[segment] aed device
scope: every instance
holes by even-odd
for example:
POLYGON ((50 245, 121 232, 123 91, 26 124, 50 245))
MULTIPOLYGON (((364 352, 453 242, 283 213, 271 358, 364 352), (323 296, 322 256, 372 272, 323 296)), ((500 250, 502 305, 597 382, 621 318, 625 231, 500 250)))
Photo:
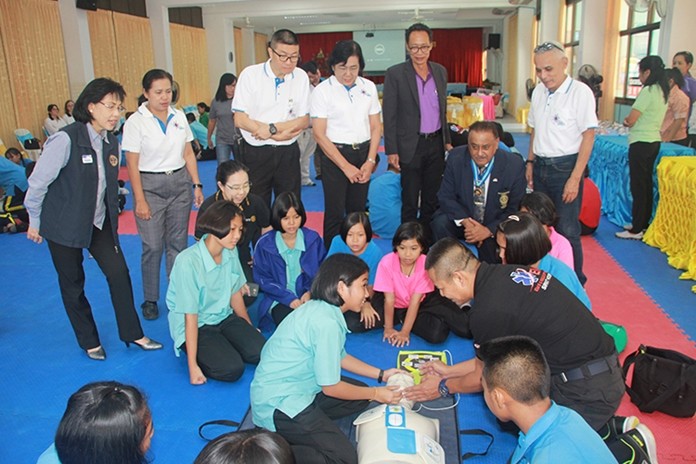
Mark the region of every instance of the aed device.
POLYGON ((397 368, 406 371, 412 375, 416 385, 420 384, 421 378, 419 367, 423 364, 433 361, 441 361, 447 365, 447 358, 445 352, 433 351, 401 351, 398 353, 397 364, 397 368))
MULTIPOLYGON (((366 411, 355 419, 358 459, 359 464, 445 464, 445 453, 439 442, 439 420, 423 416, 411 410, 413 403, 403 399, 399 405, 381 405, 366 411)), ((401 389, 414 385, 413 377, 406 373, 393 375, 388 381, 387 386, 397 386, 401 389)))

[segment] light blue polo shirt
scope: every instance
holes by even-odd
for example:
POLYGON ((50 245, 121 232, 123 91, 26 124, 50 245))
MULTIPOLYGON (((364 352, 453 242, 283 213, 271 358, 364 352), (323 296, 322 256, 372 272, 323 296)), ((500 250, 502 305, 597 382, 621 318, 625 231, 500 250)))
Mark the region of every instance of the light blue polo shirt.
POLYGON ((61 464, 61 463, 57 454, 57 451, 55 447, 55 443, 53 443, 48 449, 44 451, 38 459, 36 464, 61 464))
POLYGON ((174 341, 174 352, 178 357, 181 351, 177 348, 185 342, 185 314, 198 314, 198 326, 219 324, 233 312, 230 303, 232 294, 240 290, 246 281, 239 259, 237 249, 223 249, 221 263, 216 264, 205 244, 206 234, 200 241, 180 253, 177 257, 171 273, 166 299, 169 310, 168 318, 171 337, 174 341))
POLYGON ((533 463, 538 464, 562 462, 604 464, 616 464, 617 462, 597 432, 593 430, 578 413, 566 407, 558 405, 552 402, 549 409, 530 429, 527 434, 519 432, 518 444, 510 461, 511 464, 522 464, 533 463))
POLYGON ((338 307, 319 300, 311 300, 290 313, 279 326, 264 346, 250 389, 251 404, 253 421, 256 425, 272 431, 276 430, 272 415, 276 409, 293 418, 311 404, 323 386, 336 385, 341 379, 341 361, 346 355, 344 346, 348 329, 342 313, 338 307))
MULTIPOLYGON (((281 257, 286 265, 286 289, 293 293, 296 293, 296 281, 302 272, 300 261, 302 254, 306 249, 305 245, 304 234, 300 227, 297 232, 294 248, 289 248, 283 239, 281 233, 277 233, 275 237, 275 243, 281 257)), ((271 305, 271 309, 279 303, 275 301, 271 305)), ((297 295, 299 299, 303 295, 297 295)))
MULTIPOLYGON (((373 286, 379 262, 385 254, 373 241, 370 241, 362 254, 357 256, 361 259, 368 265, 369 271, 368 284, 373 286)), ((333 239, 327 254, 327 257, 337 253, 354 254, 348 246, 343 240, 341 236, 337 235, 333 239)))

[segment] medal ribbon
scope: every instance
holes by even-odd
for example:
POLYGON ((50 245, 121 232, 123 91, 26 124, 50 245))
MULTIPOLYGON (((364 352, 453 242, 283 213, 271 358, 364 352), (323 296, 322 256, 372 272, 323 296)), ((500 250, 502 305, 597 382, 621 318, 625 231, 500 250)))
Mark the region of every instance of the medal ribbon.
POLYGON ((474 184, 475 187, 481 187, 486 181, 490 175, 494 164, 494 157, 488 164, 483 171, 484 172, 479 173, 479 169, 472 158, 471 162, 474 184))

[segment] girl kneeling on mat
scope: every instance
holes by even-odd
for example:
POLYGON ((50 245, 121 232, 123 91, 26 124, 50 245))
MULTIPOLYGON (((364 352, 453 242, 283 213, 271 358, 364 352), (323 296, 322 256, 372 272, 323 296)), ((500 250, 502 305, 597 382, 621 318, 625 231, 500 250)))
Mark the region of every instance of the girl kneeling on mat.
POLYGON ((367 295, 368 267, 363 261, 353 255, 337 254, 325 259, 311 287, 312 300, 290 313, 278 327, 263 349, 250 391, 253 420, 256 425, 277 432, 290 443, 297 462, 309 464, 331 462, 357 462, 356 451, 348 438, 332 420, 360 412, 367 407, 370 400, 396 405, 401 398, 401 394, 390 387, 369 387, 358 381, 341 376, 342 369, 383 382, 399 370, 391 369, 384 371, 369 365, 346 353, 344 346, 348 331, 343 314, 347 311, 358 312, 367 295))
POLYGON ((408 222, 399 226, 393 238, 393 252, 383 257, 378 266, 374 286, 373 306, 382 317, 384 328, 383 340, 388 341, 392 346, 403 347, 409 344, 411 331, 431 343, 443 343, 451 330, 461 336, 470 338, 468 319, 468 314, 451 301, 441 296, 432 283, 425 270, 425 256, 427 245, 423 227, 418 222, 408 222), (395 322, 403 324, 401 330, 397 331, 394 327, 395 322))
POLYGON ((177 257, 171 274, 167 297, 169 311, 169 325, 176 355, 182 350, 187 354, 190 383, 196 385, 205 383, 207 377, 228 382, 236 381, 244 373, 245 363, 257 364, 265 339, 253 326, 243 300, 243 293, 248 290, 236 247, 243 231, 243 216, 241 210, 231 202, 215 202, 198 219, 197 227, 204 233, 202 240, 180 253, 177 257))

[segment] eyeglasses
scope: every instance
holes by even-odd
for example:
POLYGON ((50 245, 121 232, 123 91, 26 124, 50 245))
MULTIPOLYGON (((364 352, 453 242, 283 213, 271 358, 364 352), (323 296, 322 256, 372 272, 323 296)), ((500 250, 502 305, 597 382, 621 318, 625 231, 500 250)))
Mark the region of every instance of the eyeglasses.
POLYGON ((246 192, 244 191, 249 191, 252 185, 251 181, 240 185, 231 185, 225 184, 225 187, 229 189, 231 191, 237 193, 246 192))
POLYGON ((414 54, 418 52, 424 53, 430 51, 432 48, 432 44, 427 44, 429 45, 419 45, 421 46, 416 45, 412 46, 408 46, 408 50, 412 53, 414 54))
POLYGON ((117 109, 119 113, 123 113, 126 109, 121 105, 117 106, 113 103, 107 104, 101 101, 97 102, 101 104, 107 109, 107 110, 112 111, 115 109, 117 109))
POLYGON ((272 48, 271 47, 272 52, 276 55, 281 62, 287 62, 289 61, 293 63, 297 63, 300 59, 300 55, 282 55, 277 52, 272 48))
POLYGON ((533 52, 536 53, 551 51, 551 50, 556 49, 562 51, 564 51, 562 47, 557 44, 553 42, 545 42, 535 47, 533 52))

